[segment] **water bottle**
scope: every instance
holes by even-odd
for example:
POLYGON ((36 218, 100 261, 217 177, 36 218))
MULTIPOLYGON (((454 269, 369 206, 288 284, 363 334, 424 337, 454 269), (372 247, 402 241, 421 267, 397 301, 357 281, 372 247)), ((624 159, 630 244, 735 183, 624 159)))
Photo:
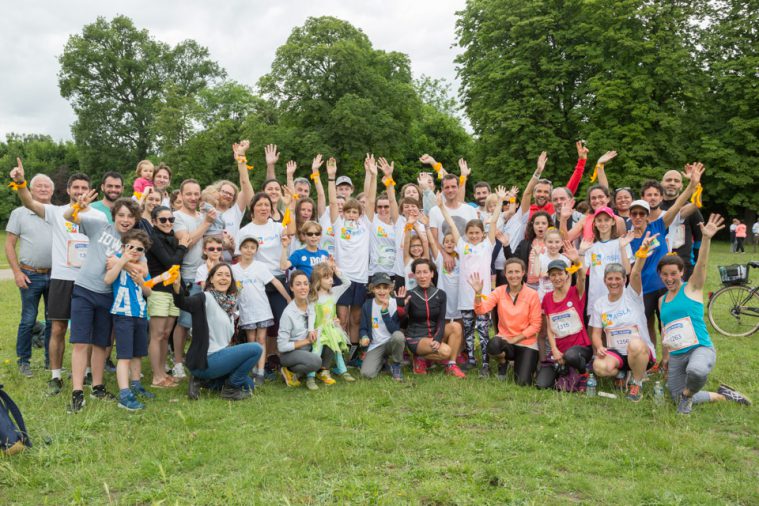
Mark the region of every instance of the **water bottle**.
POLYGON ((597 393, 597 382, 595 377, 593 373, 591 373, 588 378, 586 385, 586 397, 595 397, 597 393))
POLYGON ((660 381, 656 381, 654 387, 654 400, 656 405, 661 405, 665 402, 664 395, 664 391, 662 385, 660 381))

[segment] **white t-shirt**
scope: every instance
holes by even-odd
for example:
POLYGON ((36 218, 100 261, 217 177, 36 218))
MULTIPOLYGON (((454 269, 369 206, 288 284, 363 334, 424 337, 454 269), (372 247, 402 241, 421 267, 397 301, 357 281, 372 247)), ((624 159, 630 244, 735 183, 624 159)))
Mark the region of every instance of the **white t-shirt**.
POLYGON ((622 296, 615 302, 609 301, 608 294, 596 300, 591 308, 589 326, 602 329, 606 335, 607 348, 612 349, 621 355, 627 355, 627 345, 631 337, 640 337, 648 346, 655 358, 655 348, 648 333, 643 296, 637 293, 631 287, 625 287, 622 296))
MULTIPOLYGON (((52 245, 52 258, 51 279, 75 281, 80 269, 87 257, 89 238, 79 230, 78 224, 64 220, 63 215, 70 205, 57 206, 50 204, 45 204, 45 221, 51 225, 53 238, 52 245)), ((91 215, 99 217, 103 215, 103 221, 107 221, 102 213, 95 212, 91 215)))
POLYGON ((509 239, 509 246, 514 252, 524 238, 527 225, 529 221, 529 213, 523 213, 519 207, 515 213, 503 226, 501 230, 509 239))
MULTIPOLYGON (((585 255, 584 264, 587 269, 587 275, 589 279, 588 292, 588 314, 590 314, 590 305, 599 298, 603 298, 609 293, 604 282, 604 270, 606 266, 611 263, 622 263, 619 244, 619 239, 613 239, 605 242, 597 241, 586 251, 585 255)), ((631 247, 628 244, 626 251, 628 259, 632 257, 631 247)))
MULTIPOLYGON (((202 258, 203 240, 198 240, 195 244, 188 249, 183 259, 181 270, 181 277, 185 280, 194 280, 196 271, 204 261, 202 258)), ((173 215, 175 218, 174 232, 186 232, 191 235, 202 223, 204 219, 203 214, 199 213, 195 216, 189 215, 182 211, 174 211, 173 215)))
POLYGON ((349 280, 356 283, 368 283, 368 263, 371 241, 370 236, 371 222, 363 213, 358 220, 344 220, 341 216, 332 224, 335 232, 335 259, 338 267, 349 280))
MULTIPOLYGON (((393 273, 399 276, 405 276, 405 267, 403 250, 403 244, 405 229, 407 222, 406 218, 400 215, 394 226, 394 235, 395 251, 396 253, 392 270, 393 273)), ((417 221, 417 224, 411 232, 412 236, 417 236, 416 227, 420 227, 422 231, 426 232, 425 226, 417 221)))
POLYGON ((255 237, 259 243, 254 263, 261 262, 270 269, 272 274, 276 276, 284 274, 280 268, 280 263, 282 247, 281 238, 285 230, 282 224, 269 219, 264 225, 258 225, 252 222, 241 228, 236 239, 237 244, 242 243, 242 238, 250 236, 255 237))
MULTIPOLYGON (((458 208, 454 209, 446 207, 449 214, 456 226, 462 238, 465 234, 466 225, 470 220, 477 219, 477 211, 472 207, 466 204, 460 204, 458 208)), ((444 235, 451 231, 442 214, 441 210, 436 206, 430 211, 429 216, 430 228, 438 230, 438 242, 441 243, 444 235)))
POLYGON ((540 266, 540 277, 538 289, 538 293, 541 303, 546 293, 547 293, 554 289, 547 272, 549 263, 554 260, 561 260, 565 262, 568 267, 573 263, 563 254, 559 254, 557 258, 551 259, 547 252, 540 254, 539 258, 540 266))
POLYGON ((329 213, 325 212, 319 219, 319 223, 322 228, 321 249, 326 250, 331 256, 335 257, 335 247, 334 230, 329 213))
POLYGON ((686 233, 685 228, 685 220, 682 218, 680 213, 678 213, 670 224, 666 239, 669 251, 672 251, 681 247, 685 244, 685 237, 686 233))
POLYGON ((241 288, 239 293, 238 300, 240 315, 239 325, 246 325, 274 319, 265 290, 265 285, 272 281, 274 277, 270 269, 260 261, 254 261, 245 269, 240 263, 233 265, 232 270, 235 280, 241 288))
MULTIPOLYGON (((387 328, 382 317, 381 311, 381 307, 374 299, 372 302, 372 339, 367 351, 370 351, 382 345, 390 340, 391 334, 387 328)), ((393 315, 397 310, 397 303, 395 298, 391 297, 388 304, 388 314, 393 315)))
POLYGON ((445 269, 444 260, 442 255, 439 251, 435 261, 438 274, 437 288, 445 292, 447 297, 446 314, 446 319, 457 319, 461 318, 461 313, 458 307, 459 277, 460 271, 458 258, 456 261, 453 271, 450 272, 445 269))
POLYGON ((482 280, 484 285, 481 293, 486 296, 490 294, 491 290, 491 276, 490 267, 493 245, 487 238, 476 245, 467 242, 460 238, 456 248, 458 255, 460 266, 458 301, 458 310, 472 310, 474 306, 474 297, 475 293, 468 281, 471 274, 477 272, 482 280))
POLYGON ((394 267, 396 259, 396 247, 395 243, 396 233, 395 225, 391 223, 383 223, 376 214, 371 225, 371 245, 369 261, 369 274, 372 275, 378 272, 389 273, 394 273, 394 267))

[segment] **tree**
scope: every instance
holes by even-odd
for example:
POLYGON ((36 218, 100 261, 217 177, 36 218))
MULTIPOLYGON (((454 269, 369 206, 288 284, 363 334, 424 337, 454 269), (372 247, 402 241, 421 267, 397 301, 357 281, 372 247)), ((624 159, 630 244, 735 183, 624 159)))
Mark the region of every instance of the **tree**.
POLYGON ((101 17, 83 28, 82 33, 70 37, 60 58, 59 87, 62 96, 70 101, 78 117, 72 130, 82 158, 83 168, 96 173, 111 169, 131 169, 138 160, 145 158, 155 147, 155 116, 160 100, 169 94, 169 101, 179 101, 198 92, 226 74, 217 64, 209 59, 208 51, 193 41, 186 41, 172 47, 151 37, 147 30, 138 30, 129 18, 119 15, 110 22, 101 17))

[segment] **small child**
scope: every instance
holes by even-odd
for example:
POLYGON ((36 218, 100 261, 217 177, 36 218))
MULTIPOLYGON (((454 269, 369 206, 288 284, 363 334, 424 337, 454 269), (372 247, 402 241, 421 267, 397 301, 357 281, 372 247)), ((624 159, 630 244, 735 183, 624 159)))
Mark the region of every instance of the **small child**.
POLYGON ((374 297, 366 301, 362 308, 360 331, 360 345, 367 348, 361 367, 361 375, 370 379, 376 377, 382 369, 384 361, 387 357, 393 379, 399 382, 403 380, 401 364, 405 347, 405 338, 403 333, 400 329, 400 318, 398 314, 398 307, 403 307, 406 293, 406 287, 400 287, 396 298, 391 297, 391 293, 394 283, 387 273, 375 273, 372 278, 369 288, 374 297))
POLYGON ((240 287, 238 297, 239 313, 239 329, 245 331, 248 342, 257 342, 262 346, 263 351, 257 365, 253 370, 253 379, 258 387, 264 383, 264 369, 266 358, 266 341, 267 329, 275 325, 265 286, 271 282, 289 304, 291 299, 285 288, 264 263, 254 261, 259 245, 257 238, 250 236, 244 236, 240 245, 240 262, 232 266, 232 272, 240 287))
POLYGON ((429 242, 423 226, 423 215, 409 217, 407 223, 404 227, 403 247, 404 257, 404 280, 407 291, 413 290, 417 285, 410 265, 418 258, 429 258, 429 242))
POLYGON ((542 303, 545 294, 553 290, 553 286, 548 275, 548 266, 552 260, 561 260, 567 265, 573 264, 566 256, 560 253, 563 243, 562 236, 558 229, 554 228, 549 228, 545 235, 545 251, 539 255, 540 277, 538 291, 539 298, 542 303))
POLYGON ((121 254, 117 253, 118 261, 107 271, 104 279, 106 283, 112 285, 113 295, 113 303, 110 312, 113 316, 114 334, 116 338, 117 364, 116 372, 119 389, 119 407, 132 411, 144 409, 144 404, 138 401, 136 395, 146 399, 154 399, 155 395, 145 390, 140 381, 141 371, 141 359, 148 355, 148 326, 146 297, 150 295, 151 289, 144 285, 145 276, 149 279, 147 265, 141 260, 151 245, 151 240, 145 231, 138 229, 131 229, 122 236, 121 254), (127 265, 135 273, 131 274, 126 270, 127 265))
MULTIPOLYGON (((348 350, 349 338, 341 326, 336 314, 336 305, 339 298, 351 286, 351 281, 335 267, 333 260, 328 263, 319 264, 313 268, 309 298, 309 302, 314 303, 315 313, 315 327, 319 339, 312 345, 312 352, 321 357, 323 346, 327 347, 335 353, 335 367, 333 371, 347 382, 356 381, 347 371, 342 353, 348 350), (334 276, 338 277, 342 284, 333 288, 334 276)), ((312 390, 317 388, 314 379, 314 375, 328 385, 335 384, 335 380, 331 377, 329 370, 323 369, 316 373, 309 373, 307 380, 307 387, 312 390)))
POLYGON ((134 196, 139 200, 146 188, 154 186, 153 179, 155 168, 153 164, 150 160, 142 160, 137 165, 135 173, 137 177, 133 183, 134 196))
POLYGON ((196 272, 195 282, 204 290, 208 274, 213 267, 222 261, 222 253, 223 249, 222 240, 215 236, 208 236, 203 238, 203 248, 202 259, 206 261, 199 266, 196 272))
MULTIPOLYGON (((200 211, 204 214, 217 207, 219 198, 219 190, 215 187, 211 186, 204 189, 201 193, 201 200, 200 211)), ((222 239, 224 230, 224 223, 221 212, 217 212, 217 217, 204 234, 204 238, 211 236, 216 237, 220 240, 222 239)))
POLYGON ((302 270, 310 279, 314 266, 329 261, 330 255, 328 251, 319 248, 322 238, 322 226, 318 223, 314 221, 306 221, 302 226, 299 233, 304 246, 294 251, 287 257, 287 248, 282 247, 282 256, 280 262, 280 267, 284 272, 289 269, 302 270))

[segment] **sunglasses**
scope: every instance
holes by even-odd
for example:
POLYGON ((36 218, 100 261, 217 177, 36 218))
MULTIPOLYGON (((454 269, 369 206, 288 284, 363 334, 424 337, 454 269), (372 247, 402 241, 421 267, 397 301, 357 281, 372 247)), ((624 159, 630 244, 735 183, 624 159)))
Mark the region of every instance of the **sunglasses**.
POLYGON ((309 237, 317 237, 321 235, 321 232, 306 232, 305 235, 309 237))
POLYGON ((630 212, 630 216, 633 217, 646 217, 647 215, 647 213, 643 212, 630 212))
POLYGON ((207 247, 206 250, 210 252, 220 252, 224 249, 221 247, 207 247))
POLYGON ((134 250, 141 253, 145 251, 145 248, 141 246, 135 246, 127 244, 126 247, 127 249, 134 250))
POLYGON ((168 222, 173 224, 175 221, 175 217, 171 216, 172 217, 160 217, 156 219, 161 223, 164 224, 168 222))
POLYGON ((376 208, 379 209, 387 209, 391 206, 387 205, 377 205, 376 208))

